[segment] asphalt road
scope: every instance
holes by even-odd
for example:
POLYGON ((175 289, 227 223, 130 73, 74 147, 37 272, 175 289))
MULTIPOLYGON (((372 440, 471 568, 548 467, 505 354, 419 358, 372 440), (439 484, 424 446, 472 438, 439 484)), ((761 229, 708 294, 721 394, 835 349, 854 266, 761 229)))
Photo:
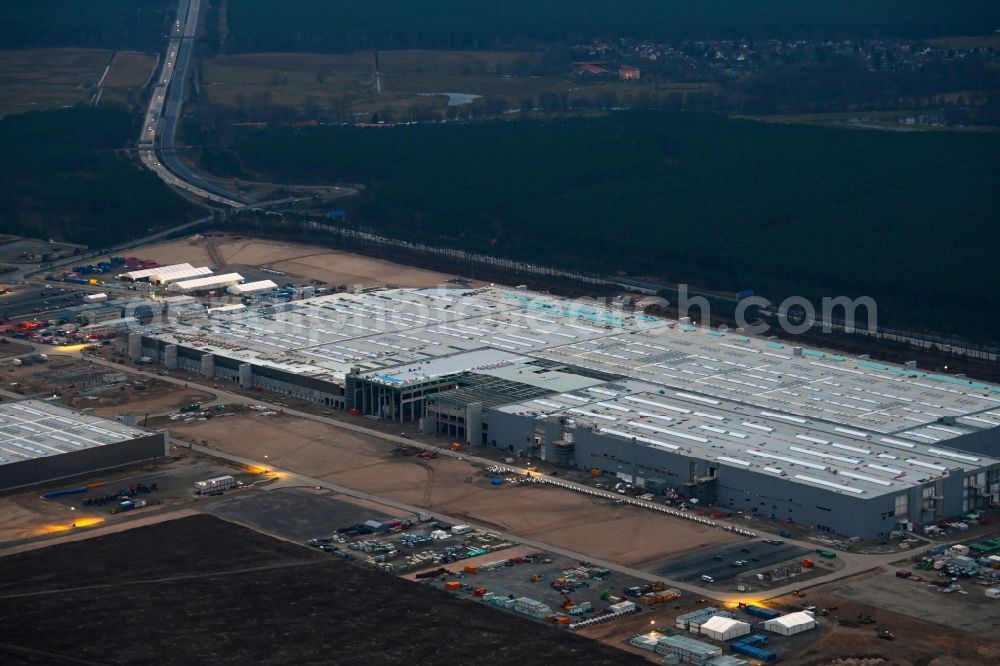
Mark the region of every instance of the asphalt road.
POLYGON ((777 564, 806 555, 810 550, 798 545, 787 543, 775 545, 765 543, 761 540, 754 540, 690 554, 686 556, 672 560, 655 572, 679 581, 701 582, 701 575, 708 575, 718 583, 730 580, 741 574, 763 568, 770 568, 777 564), (732 563, 743 559, 749 562, 745 567, 732 566, 732 563))
MULTIPOLYGON (((192 172, 180 158, 176 149, 177 130, 182 113, 187 79, 192 63, 201 0, 181 0, 178 4, 178 10, 171 38, 168 44, 160 84, 167 86, 166 99, 160 100, 154 96, 150 102, 149 111, 158 110, 160 133, 156 152, 142 151, 142 161, 166 182, 213 201, 234 207, 241 207, 248 202, 237 194, 228 191, 192 172)), ((141 144, 147 129, 145 123, 139 139, 141 144)))

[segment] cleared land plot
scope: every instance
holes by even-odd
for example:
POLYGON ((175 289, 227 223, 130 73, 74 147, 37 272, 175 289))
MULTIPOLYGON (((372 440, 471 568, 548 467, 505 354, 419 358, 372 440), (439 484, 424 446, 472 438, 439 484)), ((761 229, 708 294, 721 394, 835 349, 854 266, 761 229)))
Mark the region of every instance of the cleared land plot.
POLYGON ((997 628, 1000 624, 1000 603, 985 596, 983 589, 973 581, 959 581, 968 594, 944 593, 929 584, 934 572, 916 572, 923 580, 917 582, 896 578, 894 572, 882 572, 876 575, 837 588, 834 593, 847 599, 984 636, 996 636, 997 628))
MULTIPOLYGON (((156 261, 163 265, 187 262, 197 266, 215 266, 209 254, 208 242, 212 242, 229 269, 237 270, 241 267, 267 267, 287 273, 290 278, 319 279, 331 285, 348 284, 360 284, 364 287, 391 285, 406 287, 430 287, 444 284, 455 276, 355 254, 308 245, 259 239, 214 238, 184 239, 133 249, 130 254, 142 258, 156 261)), ((276 281, 281 283, 282 277, 269 276, 276 281)))
POLYGON ((409 664, 425 662, 431 654, 436 664, 469 664, 489 655, 498 663, 539 664, 585 662, 589 664, 642 664, 644 660, 568 634, 458 600, 447 594, 343 563, 309 549, 277 540, 209 516, 198 516, 0 559, 0 614, 8 644, 110 663, 147 663, 150 653, 163 663, 260 663, 409 664))
POLYGON ((97 83, 111 57, 111 51, 94 49, 67 49, 0 50, 0 116, 71 105, 86 101, 90 95, 92 86, 97 83))
MULTIPOLYGON (((985 666, 995 664, 1000 657, 1000 645, 996 633, 997 611, 986 609, 968 597, 962 599, 971 602, 959 615, 963 625, 962 629, 953 628, 943 619, 946 613, 939 605, 945 595, 939 593, 912 606, 904 613, 885 609, 889 603, 903 603, 898 590, 875 582, 875 589, 883 588, 884 592, 871 594, 873 603, 848 598, 843 592, 844 588, 862 588, 884 576, 895 576, 891 573, 876 573, 808 590, 804 599, 790 596, 769 600, 768 604, 802 605, 810 604, 829 609, 829 615, 819 621, 831 629, 815 636, 817 640, 803 649, 794 663, 815 666, 834 664, 896 664, 900 666, 985 666), (876 638, 876 631, 887 627, 898 639, 890 642, 876 638), (873 616, 876 624, 858 624, 859 614, 873 616), (994 624, 984 633, 975 628, 984 626, 990 617, 994 624), (981 622, 975 618, 976 614, 986 615, 981 622)), ((901 585, 916 585, 920 584, 899 580, 901 585)), ((801 636, 813 636, 815 632, 807 632, 801 636)))
POLYGON ((267 460, 273 466, 475 522, 525 537, 530 537, 599 558, 632 566, 646 566, 688 552, 743 540, 728 533, 563 490, 539 486, 492 486, 476 466, 450 458, 423 460, 413 456, 394 456, 393 446, 376 438, 347 431, 313 421, 284 416, 274 417, 247 416, 171 425, 171 435, 259 461, 267 460))
POLYGON ((339 528, 370 520, 384 521, 398 516, 370 508, 336 496, 331 491, 300 488, 276 488, 264 491, 235 494, 205 506, 203 511, 223 519, 249 526, 257 530, 299 542, 332 534, 339 528))
MULTIPOLYGON (((386 108, 407 112, 412 105, 442 111, 447 107, 447 98, 422 96, 433 93, 463 93, 487 97, 500 96, 506 99, 509 108, 520 108, 523 99, 530 98, 535 102, 542 93, 568 94, 570 100, 582 98, 594 99, 612 92, 620 96, 653 89, 653 84, 642 81, 627 83, 612 79, 596 84, 584 84, 570 76, 535 76, 528 73, 541 66, 542 54, 533 52, 381 51, 379 57, 382 79, 382 95, 374 94, 374 58, 371 52, 340 54, 281 53, 222 56, 205 60, 203 87, 212 103, 234 106, 261 100, 280 106, 303 106, 310 104, 325 108, 337 108, 349 113, 366 115, 386 108)), ((691 90, 691 84, 676 87, 678 91, 691 90)), ((657 89, 661 92, 672 89, 661 84, 657 89)))

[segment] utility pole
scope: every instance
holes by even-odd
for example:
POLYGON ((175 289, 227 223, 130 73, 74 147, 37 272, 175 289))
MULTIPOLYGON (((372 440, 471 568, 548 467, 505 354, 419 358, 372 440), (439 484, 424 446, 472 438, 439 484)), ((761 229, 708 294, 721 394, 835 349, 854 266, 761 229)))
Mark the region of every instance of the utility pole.
POLYGON ((377 96, 380 96, 382 92, 382 85, 378 51, 374 51, 374 65, 375 69, 374 80, 374 91, 377 96))

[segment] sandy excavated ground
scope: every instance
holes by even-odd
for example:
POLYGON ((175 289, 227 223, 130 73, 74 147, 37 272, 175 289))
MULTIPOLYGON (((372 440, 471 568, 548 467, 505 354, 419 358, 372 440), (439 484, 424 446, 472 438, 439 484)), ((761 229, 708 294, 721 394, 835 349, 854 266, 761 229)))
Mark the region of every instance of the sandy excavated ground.
POLYGON ((4 499, 0 516, 0 543, 25 539, 59 531, 71 525, 76 516, 72 515, 68 507, 59 504, 42 502, 38 498, 37 492, 10 496, 4 499))
POLYGON ((308 245, 259 239, 234 239, 228 237, 189 238, 138 248, 131 253, 135 256, 165 264, 188 262, 195 266, 214 265, 209 253, 209 243, 213 244, 226 266, 216 266, 217 269, 227 268, 237 270, 241 267, 266 267, 285 272, 292 278, 318 279, 332 285, 361 285, 365 288, 376 286, 429 287, 445 284, 456 276, 422 269, 355 254, 308 245))
POLYGON ((141 392, 135 391, 131 385, 125 391, 117 392, 111 391, 103 394, 100 401, 89 401, 85 400, 74 406, 84 407, 89 406, 93 407, 97 416, 113 417, 123 413, 133 414, 142 417, 146 414, 160 414, 177 411, 181 407, 197 402, 204 405, 215 399, 213 394, 182 387, 171 384, 162 383, 141 392))
POLYGON ((732 542, 735 538, 725 532, 708 529, 679 520, 597 500, 571 492, 537 486, 491 486, 474 466, 448 457, 430 460, 394 455, 392 446, 382 441, 315 422, 283 416, 275 417, 245 416, 170 426, 172 436, 205 444, 227 452, 263 461, 265 455, 271 465, 458 517, 612 561, 631 566, 652 565, 670 557, 697 548, 732 542))
POLYGON ((133 249, 129 252, 129 256, 133 256, 157 262, 161 265, 168 265, 182 263, 189 263, 194 266, 206 266, 212 263, 209 257, 205 240, 193 240, 190 237, 133 249))

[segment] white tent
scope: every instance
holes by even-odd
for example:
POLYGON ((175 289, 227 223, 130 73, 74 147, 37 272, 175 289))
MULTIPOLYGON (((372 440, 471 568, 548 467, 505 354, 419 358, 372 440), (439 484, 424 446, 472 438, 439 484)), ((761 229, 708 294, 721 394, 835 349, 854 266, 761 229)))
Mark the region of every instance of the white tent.
POLYGON ((231 294, 236 295, 241 295, 277 289, 278 285, 274 282, 270 280, 263 280, 230 286, 227 291, 231 294))
POLYGON ((765 621, 763 626, 765 630, 788 636, 803 632, 812 629, 816 627, 817 623, 814 617, 811 613, 805 611, 801 611, 781 616, 774 619, 765 621))
POLYGON ((152 273, 148 275, 149 282, 156 285, 164 285, 174 282, 208 276, 213 274, 213 269, 206 267, 194 267, 185 264, 158 268, 152 273))
POLYGON ((713 639, 721 641, 725 641, 749 634, 752 626, 748 623, 734 619, 721 616, 714 616, 702 624, 700 630, 701 634, 713 639))
POLYGON ((225 274, 175 282, 169 285, 168 290, 175 292, 182 292, 205 291, 216 289, 225 288, 239 283, 243 281, 243 276, 237 273, 228 273, 225 274))

